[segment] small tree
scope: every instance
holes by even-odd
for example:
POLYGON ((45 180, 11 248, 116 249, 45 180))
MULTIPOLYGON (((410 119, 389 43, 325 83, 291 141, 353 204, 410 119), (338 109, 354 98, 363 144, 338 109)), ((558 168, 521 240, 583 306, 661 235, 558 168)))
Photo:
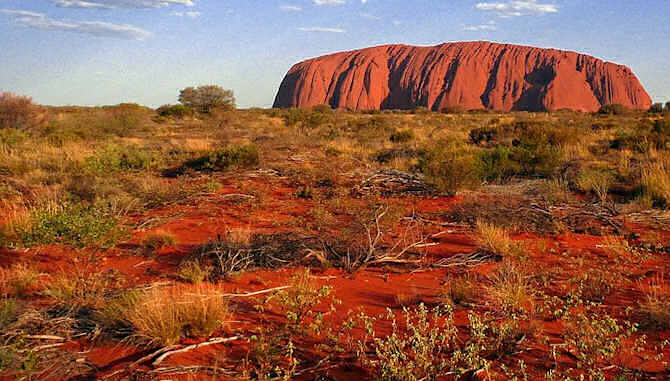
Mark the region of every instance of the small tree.
POLYGON ((209 85, 205 86, 200 86, 196 88, 190 87, 181 90, 179 98, 179 102, 186 106, 188 106, 205 113, 209 113, 214 108, 222 108, 230 110, 235 108, 235 98, 232 90, 223 89, 222 87, 214 85, 209 85))
POLYGON ((10 92, 0 92, 0 128, 24 128, 29 126, 34 123, 37 110, 30 97, 18 95, 10 92))
POLYGON ((663 111, 663 104, 661 103, 653 103, 649 110, 650 113, 662 113, 663 111))

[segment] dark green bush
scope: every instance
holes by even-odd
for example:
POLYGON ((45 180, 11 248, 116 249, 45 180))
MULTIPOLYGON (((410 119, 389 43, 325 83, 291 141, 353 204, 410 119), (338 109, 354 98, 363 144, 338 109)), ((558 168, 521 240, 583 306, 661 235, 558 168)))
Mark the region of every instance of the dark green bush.
POLYGON ((480 154, 481 168, 480 176, 486 181, 504 181, 509 179, 516 175, 521 173, 521 166, 519 163, 512 159, 513 153, 512 149, 509 147, 501 145, 490 151, 484 151, 480 154))
POLYGON ((334 122, 334 112, 329 106, 316 106, 312 109, 296 108, 291 108, 287 110, 282 117, 286 125, 290 127, 294 126, 298 126, 310 129, 326 124, 334 122))
POLYGON ((225 170, 233 167, 242 168, 253 167, 259 164, 260 160, 257 148, 253 145, 245 145, 243 146, 233 146, 212 151, 195 159, 187 161, 184 165, 184 167, 195 170, 207 170, 211 171, 216 170, 225 170))
POLYGON ((481 128, 477 128, 470 131, 469 136, 469 140, 472 144, 479 145, 483 143, 489 144, 495 140, 498 135, 498 129, 490 127, 483 127, 481 128))
POLYGON ((402 131, 397 131, 392 134, 389 138, 390 142, 397 143, 404 143, 410 141, 414 139, 414 134, 412 130, 404 130, 402 131))
POLYGON ((599 114, 608 115, 626 115, 631 113, 631 110, 625 106, 621 104, 606 104, 601 107, 598 112, 599 114))
POLYGON ((446 140, 438 143, 419 160, 418 168, 427 178, 431 182, 441 191, 452 196, 458 191, 465 188, 474 187, 480 184, 479 175, 480 170, 478 158, 475 153, 459 142, 455 140, 446 140))
POLYGON ((189 107, 184 105, 163 105, 156 110, 159 116, 166 117, 181 119, 191 116, 194 114, 193 110, 189 107))

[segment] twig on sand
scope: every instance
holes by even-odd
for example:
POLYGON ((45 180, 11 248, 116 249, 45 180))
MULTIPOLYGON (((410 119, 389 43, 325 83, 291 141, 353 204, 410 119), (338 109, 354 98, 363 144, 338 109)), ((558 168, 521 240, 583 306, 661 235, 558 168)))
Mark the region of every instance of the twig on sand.
POLYGON ((157 366, 168 357, 177 354, 182 353, 196 349, 211 345, 219 344, 238 340, 242 338, 242 336, 234 336, 229 338, 213 338, 206 342, 195 344, 180 348, 165 352, 155 359, 152 364, 155 368, 157 366))
POLYGON ((279 287, 271 288, 248 293, 240 294, 222 294, 223 297, 247 297, 264 294, 289 288, 292 286, 281 286, 279 287))

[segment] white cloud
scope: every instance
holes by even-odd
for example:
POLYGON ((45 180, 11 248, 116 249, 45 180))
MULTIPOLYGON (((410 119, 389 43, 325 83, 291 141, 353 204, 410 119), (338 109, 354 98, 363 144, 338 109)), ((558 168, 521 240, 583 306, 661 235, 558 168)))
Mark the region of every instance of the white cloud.
POLYGON ((19 10, 0 9, 0 13, 13 17, 15 22, 26 27, 38 29, 64 31, 83 34, 87 34, 99 37, 105 37, 126 39, 133 40, 143 40, 151 34, 147 31, 130 25, 111 24, 113 23, 93 21, 67 21, 52 19, 41 13, 19 10))
POLYGON ((524 1, 516 0, 518 1, 496 2, 485 2, 476 4, 476 9, 483 11, 488 11, 497 13, 501 17, 512 17, 532 15, 543 15, 549 13, 558 13, 558 7, 554 4, 548 4, 538 3, 537 0, 528 0, 524 1))
POLYGON ((370 13, 362 12, 364 13, 360 13, 360 16, 363 18, 371 20, 381 20, 381 17, 375 15, 370 13))
POLYGON ((302 7, 294 5, 282 5, 281 7, 280 5, 280 10, 290 12, 297 12, 302 11, 302 7))
POLYGON ((47 0, 61 7, 74 8, 96 8, 103 9, 126 8, 155 8, 174 5, 194 6, 194 0, 47 0))
POLYGON ((490 22, 484 24, 476 25, 472 25, 464 26, 464 30, 467 31, 493 31, 497 30, 497 27, 495 22, 494 21, 490 21, 490 22))
POLYGON ((314 4, 318 6, 327 5, 340 5, 345 4, 346 1, 344 0, 312 0, 314 4))
POLYGON ((339 28, 318 27, 301 27, 297 30, 308 32, 317 32, 336 33, 346 33, 346 30, 339 28))
POLYGON ((189 11, 185 12, 172 12, 171 15, 179 17, 185 17, 194 19, 199 17, 201 16, 201 12, 197 11, 189 11))

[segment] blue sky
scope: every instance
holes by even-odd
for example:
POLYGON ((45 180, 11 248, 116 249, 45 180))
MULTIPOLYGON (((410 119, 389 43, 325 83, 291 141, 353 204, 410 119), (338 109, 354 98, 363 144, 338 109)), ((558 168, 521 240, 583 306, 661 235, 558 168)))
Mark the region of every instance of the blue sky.
POLYGON ((666 0, 630 1, 626 0, 355 0, 0 0, 0 90, 30 95, 39 103, 58 105, 97 105, 135 102, 151 106, 176 102, 178 90, 189 85, 217 84, 234 90, 240 107, 270 107, 284 74, 297 61, 327 53, 389 43, 432 45, 449 41, 485 40, 579 51, 631 67, 655 101, 670 101, 670 1, 666 0))

